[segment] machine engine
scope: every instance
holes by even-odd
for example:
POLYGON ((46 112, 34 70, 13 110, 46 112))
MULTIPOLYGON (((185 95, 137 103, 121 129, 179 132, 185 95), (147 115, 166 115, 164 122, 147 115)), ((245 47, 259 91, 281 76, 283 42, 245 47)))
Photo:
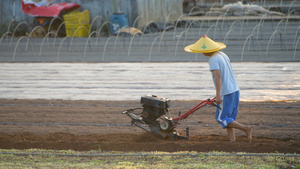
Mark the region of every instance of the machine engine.
POLYGON ((141 97, 141 102, 143 109, 142 115, 141 116, 143 121, 147 124, 152 124, 156 122, 158 118, 166 114, 169 110, 170 104, 170 100, 166 98, 159 97, 154 95, 150 96, 141 97))
POLYGON ((150 95, 152 96, 147 96, 141 97, 141 102, 143 109, 142 114, 141 112, 142 121, 149 126, 150 130, 155 133, 159 133, 159 134, 164 136, 165 134, 169 133, 174 129, 172 121, 168 117, 164 116, 165 114, 169 112, 170 102, 172 100, 170 100, 166 98, 159 97, 155 95, 150 95))

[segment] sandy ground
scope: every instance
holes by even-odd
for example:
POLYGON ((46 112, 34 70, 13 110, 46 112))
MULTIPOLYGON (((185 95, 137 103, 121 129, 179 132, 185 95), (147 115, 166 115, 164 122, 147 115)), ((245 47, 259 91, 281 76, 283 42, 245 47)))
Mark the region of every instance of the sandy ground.
MULTIPOLYGON (((139 101, 81 101, 59 100, 0 100, 0 148, 5 149, 9 149, 13 148, 18 149, 38 148, 47 149, 69 149, 81 151, 93 150, 112 151, 165 151, 169 152, 180 151, 195 151, 202 152, 215 151, 238 152, 267 153, 275 152, 286 153, 300 153, 300 101, 264 102, 241 102, 238 117, 238 122, 253 126, 253 142, 249 143, 244 133, 236 130, 237 138, 237 142, 229 142, 226 131, 222 129, 214 120, 214 114, 215 108, 209 106, 201 108, 179 126, 177 128, 178 131, 184 134, 185 128, 189 126, 190 132, 190 140, 182 140, 164 139, 156 137, 146 132, 139 128, 130 125, 130 119, 121 113, 125 110, 141 106, 139 101)), ((171 101, 171 106, 169 114, 170 117, 176 117, 179 111, 186 112, 200 102, 196 100, 194 101, 171 101)))

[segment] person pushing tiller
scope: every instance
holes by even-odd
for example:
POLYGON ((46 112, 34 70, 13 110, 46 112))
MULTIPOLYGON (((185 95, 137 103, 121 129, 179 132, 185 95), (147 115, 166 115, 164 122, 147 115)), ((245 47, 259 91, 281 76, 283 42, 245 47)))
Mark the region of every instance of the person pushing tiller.
POLYGON ((184 48, 185 52, 198 53, 203 53, 205 56, 209 56, 209 64, 216 90, 216 95, 214 98, 205 100, 201 102, 189 111, 175 118, 167 117, 164 115, 167 113, 170 106, 170 99, 159 97, 154 95, 142 97, 141 100, 142 108, 129 109, 123 112, 131 118, 131 123, 141 128, 146 131, 157 134, 165 138, 169 137, 176 138, 189 138, 189 129, 186 130, 186 136, 182 136, 176 131, 176 127, 180 122, 181 120, 185 119, 191 115, 197 110, 206 105, 212 105, 217 107, 215 116, 216 120, 225 130, 226 127, 230 141, 236 141, 235 133, 234 129, 238 129, 244 131, 247 136, 249 141, 252 142, 252 128, 237 122, 236 119, 238 113, 239 101, 239 88, 234 75, 230 61, 227 55, 219 50, 226 48, 226 45, 220 42, 216 42, 204 35, 196 43, 189 45, 184 48), (139 109, 143 110, 139 113, 134 112, 139 109), (145 129, 145 124, 151 129, 149 130, 145 129))
POLYGON ((230 139, 230 141, 236 141, 235 133, 234 129, 238 129, 244 132, 247 136, 249 141, 252 142, 252 129, 250 126, 246 126, 242 124, 237 122, 236 119, 238 113, 239 103, 239 96, 240 94, 239 89, 229 58, 225 53, 219 50, 226 48, 226 45, 220 42, 215 42, 205 35, 204 35, 195 43, 187 46, 183 49, 187 52, 196 53, 203 53, 204 55, 209 57, 209 66, 212 73, 213 81, 216 89, 216 93, 215 102, 222 108, 216 110, 216 121, 221 124, 224 129, 226 128, 230 139))

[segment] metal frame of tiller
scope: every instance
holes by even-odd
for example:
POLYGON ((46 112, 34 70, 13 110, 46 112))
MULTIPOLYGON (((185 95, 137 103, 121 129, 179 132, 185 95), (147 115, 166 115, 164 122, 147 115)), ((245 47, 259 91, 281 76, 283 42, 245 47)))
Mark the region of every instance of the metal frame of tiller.
POLYGON ((176 130, 176 126, 180 124, 180 121, 186 119, 196 111, 202 107, 206 105, 212 105, 217 107, 221 109, 215 102, 215 98, 208 99, 202 101, 190 110, 182 115, 179 113, 178 117, 172 118, 164 115, 169 111, 170 104, 170 100, 166 98, 159 97, 155 95, 148 96, 141 97, 142 108, 135 108, 126 110, 121 114, 125 114, 131 118, 131 124, 136 126, 146 131, 166 138, 170 137, 174 139, 189 139, 189 127, 186 128, 186 136, 181 136, 176 130), (143 110, 137 114, 136 110, 143 110), (149 129, 146 128, 148 125, 149 129))

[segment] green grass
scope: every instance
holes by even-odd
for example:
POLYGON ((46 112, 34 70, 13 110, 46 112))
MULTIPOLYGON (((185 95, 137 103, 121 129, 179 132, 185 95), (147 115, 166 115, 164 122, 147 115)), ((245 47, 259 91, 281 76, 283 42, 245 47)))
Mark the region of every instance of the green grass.
POLYGON ((264 168, 268 169, 275 168, 295 168, 300 169, 300 157, 288 157, 281 154, 273 154, 261 156, 242 156, 240 152, 237 156, 230 156, 231 154, 220 152, 213 152, 200 154, 196 152, 178 152, 174 153, 158 152, 133 152, 129 153, 119 152, 106 152, 98 151, 80 152, 69 150, 54 151, 54 150, 29 149, 25 150, 5 149, 0 149, 0 168, 45 168, 114 168, 167 168, 231 168, 264 168))

